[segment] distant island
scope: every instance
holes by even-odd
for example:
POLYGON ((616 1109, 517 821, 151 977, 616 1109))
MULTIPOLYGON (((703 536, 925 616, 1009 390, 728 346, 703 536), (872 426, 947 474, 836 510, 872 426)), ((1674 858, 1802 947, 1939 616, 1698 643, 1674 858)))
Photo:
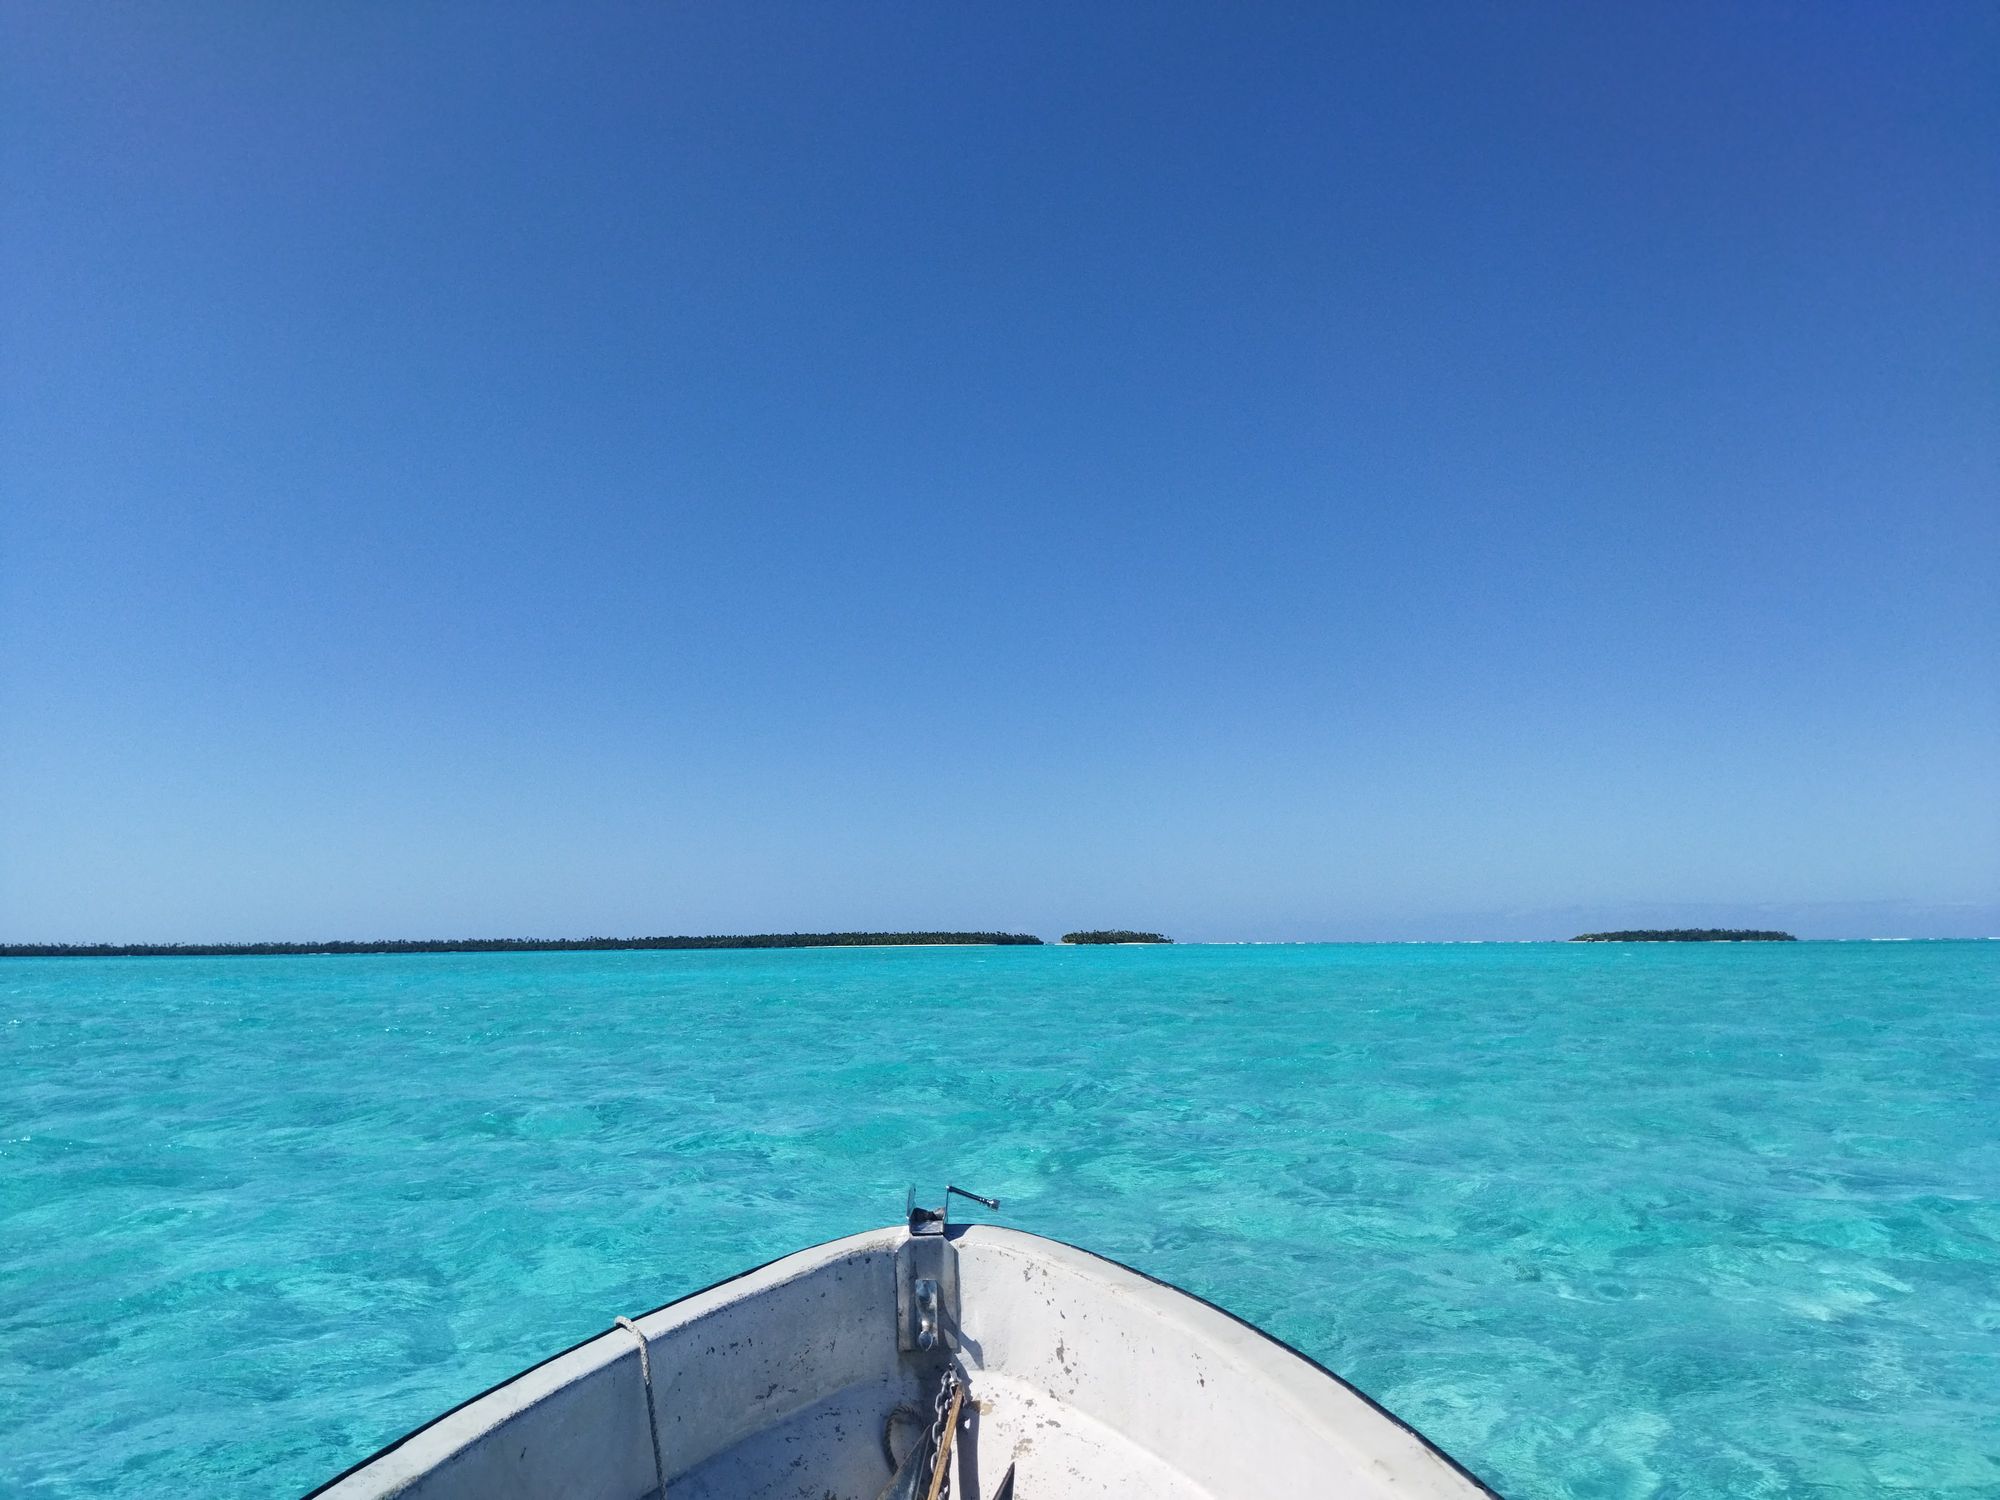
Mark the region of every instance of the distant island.
POLYGON ((891 946, 1042 945, 1035 935, 986 932, 928 932, 882 933, 846 932, 621 938, 545 939, 466 939, 248 943, 240 944, 0 944, 0 957, 179 957, 380 955, 424 953, 547 952, 643 950, 697 950, 891 946))
POLYGON ((1153 944, 1171 944, 1173 940, 1161 934, 1122 930, 1094 930, 1068 933, 1061 940, 1064 944, 1081 945, 1153 944))
POLYGON ((1794 935, 1778 931, 1742 929, 1668 929, 1618 931, 1580 935, 1570 940, 1574 942, 1791 942, 1798 941, 1794 935))

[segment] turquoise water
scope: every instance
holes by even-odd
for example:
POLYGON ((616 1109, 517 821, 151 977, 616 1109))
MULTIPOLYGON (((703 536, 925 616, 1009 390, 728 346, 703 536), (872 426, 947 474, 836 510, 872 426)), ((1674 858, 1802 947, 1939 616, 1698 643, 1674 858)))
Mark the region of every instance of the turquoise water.
POLYGON ((1002 1197, 1005 1220, 1104 1252, 1222 1302, 1346 1374, 1512 1497, 2000 1495, 2000 943, 1709 947, 1353 947, 842 951, 0 962, 0 1493, 50 1495, 294 1495, 447 1405, 607 1323, 795 1247, 897 1218, 905 1183, 954 1181, 1002 1197))

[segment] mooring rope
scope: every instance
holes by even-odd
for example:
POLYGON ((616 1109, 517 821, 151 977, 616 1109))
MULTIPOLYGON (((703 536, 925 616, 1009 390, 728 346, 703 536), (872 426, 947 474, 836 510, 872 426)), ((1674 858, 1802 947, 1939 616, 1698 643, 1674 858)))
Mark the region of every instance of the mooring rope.
POLYGON ((648 1425, 655 1465, 658 1495, 664 1500, 666 1496, 666 1479, 660 1441, 653 1383, 650 1368, 648 1340, 633 1321, 620 1315, 615 1321, 616 1325, 629 1331, 637 1339, 648 1417, 648 1425))

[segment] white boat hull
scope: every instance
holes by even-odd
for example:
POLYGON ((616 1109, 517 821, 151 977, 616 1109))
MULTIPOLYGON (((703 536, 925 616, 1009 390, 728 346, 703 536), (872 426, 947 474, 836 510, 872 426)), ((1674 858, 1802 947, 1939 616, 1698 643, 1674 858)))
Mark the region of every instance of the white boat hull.
POLYGON ((968 1396, 946 1468, 957 1500, 990 1500, 1011 1465, 1017 1500, 1215 1500, 1293 1496, 1459 1500, 1493 1493, 1421 1436, 1308 1359, 1213 1306, 1115 1263, 1020 1231, 981 1225, 952 1230, 958 1299, 932 1352, 898 1347, 908 1308, 910 1233, 900 1228, 862 1234, 798 1253, 633 1320, 646 1342, 654 1418, 650 1419, 637 1335, 621 1327, 561 1354, 448 1413, 313 1493, 322 1500, 641 1500, 665 1485, 672 1500, 876 1500, 931 1407, 945 1364, 961 1373, 968 1396), (903 1297, 898 1294, 898 1252, 906 1256, 903 1297))

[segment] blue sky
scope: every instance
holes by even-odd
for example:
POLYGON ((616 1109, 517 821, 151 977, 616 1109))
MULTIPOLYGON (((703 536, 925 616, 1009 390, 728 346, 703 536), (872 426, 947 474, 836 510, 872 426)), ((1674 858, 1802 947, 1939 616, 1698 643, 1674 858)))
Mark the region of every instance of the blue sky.
POLYGON ((2 21, 0 340, 0 936, 18 940, 628 933, 868 927, 1144 925, 1196 938, 1550 936, 1577 921, 1783 919, 1820 934, 2000 932, 2000 14, 1988 6, 268 6, 14 6, 2 21))

